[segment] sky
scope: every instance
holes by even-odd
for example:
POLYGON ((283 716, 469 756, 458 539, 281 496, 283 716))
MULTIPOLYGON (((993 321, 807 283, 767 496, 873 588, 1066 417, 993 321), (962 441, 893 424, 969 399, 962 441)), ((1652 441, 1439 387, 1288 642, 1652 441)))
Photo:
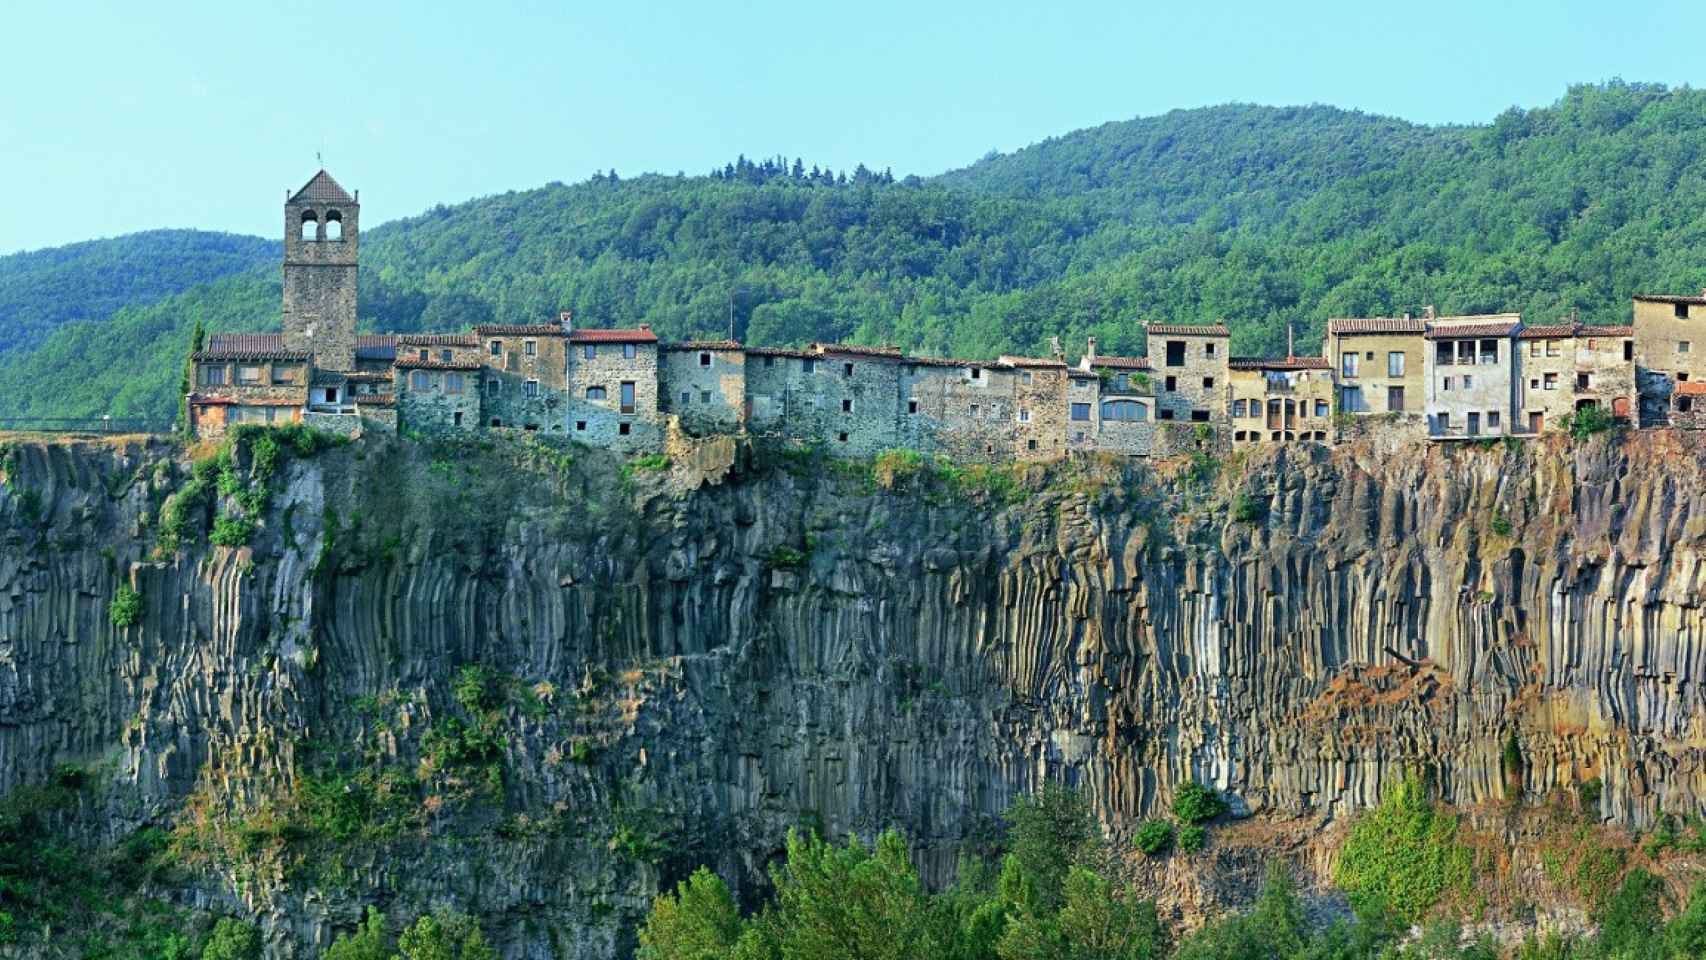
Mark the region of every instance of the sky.
POLYGON ((0 181, 13 184, 0 209, 0 254, 161 227, 188 227, 280 236, 283 196, 324 164, 346 188, 362 190, 364 227, 475 197, 584 179, 596 171, 702 173, 737 157, 783 155, 842 169, 859 164, 926 176, 1096 123, 1234 101, 1281 105, 1322 103, 1428 123, 1484 123, 1509 106, 1548 106, 1572 83, 1616 79, 1699 86, 1706 81, 1706 59, 1694 54, 1706 29, 1706 4, 1698 0, 1390 3, 1223 0, 1214 3, 1052 2, 645 2, 241 2, 90 3, 72 1, 0 7, 8 39, 0 76, 0 181))

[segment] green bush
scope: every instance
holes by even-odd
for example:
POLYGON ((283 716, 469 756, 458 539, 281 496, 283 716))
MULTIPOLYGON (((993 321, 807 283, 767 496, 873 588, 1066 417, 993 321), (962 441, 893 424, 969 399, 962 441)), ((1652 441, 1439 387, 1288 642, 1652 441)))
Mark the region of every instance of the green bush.
POLYGON ((1178 833, 1178 843, 1181 850, 1188 854, 1194 854, 1204 849, 1206 845, 1207 831, 1205 827, 1193 824, 1181 828, 1178 833))
POLYGON ((1502 511, 1495 515, 1491 523, 1491 528, 1494 533, 1503 537, 1508 537, 1512 535, 1513 529, 1512 523, 1502 511))
POLYGON ((1174 795, 1171 806, 1174 816, 1183 824, 1196 824, 1218 817, 1230 809, 1220 793, 1193 780, 1180 786, 1174 795))
POLYGON ((143 602, 141 594, 126 584, 119 584, 109 605, 109 620, 115 627, 126 628, 134 625, 140 621, 143 611, 143 602))
POLYGON ((1233 504, 1232 517, 1235 522, 1252 524, 1259 523, 1265 519, 1267 514, 1267 507, 1265 501, 1251 496, 1247 493, 1240 492, 1236 497, 1233 504))
POLYGON ((912 479, 925 472, 928 466, 927 461, 918 451, 907 449, 890 449, 879 453, 872 463, 872 476, 875 483, 887 491, 905 487, 912 479))
POLYGON ((639 456, 629 460, 623 465, 622 472, 624 479, 631 479, 636 473, 654 473, 668 470, 671 464, 667 456, 661 453, 653 453, 639 456))
POLYGON ((216 518, 208 539, 214 545, 226 547, 239 547, 247 544, 255 531, 255 522, 246 517, 222 514, 216 518))
POLYGON ((787 568, 797 567, 804 564, 806 557, 804 553, 798 549, 789 545, 783 544, 773 549, 769 557, 769 562, 772 567, 787 568))
POLYGON ((224 916, 217 921, 200 955, 200 960, 262 960, 260 932, 251 924, 224 916))
POLYGON ((369 906, 365 922, 359 924, 354 933, 337 937, 324 954, 323 960, 396 960, 389 948, 389 939, 387 935, 385 918, 376 908, 369 906))
POLYGON ((1140 824, 1134 834, 1134 846, 1145 855, 1152 856, 1163 854, 1172 847, 1175 837, 1175 829, 1171 822, 1161 819, 1151 819, 1140 824))
POLYGON ((1335 879, 1352 896, 1376 897, 1385 903, 1399 922, 1414 924, 1448 892, 1465 892, 1469 888, 1471 860, 1469 850, 1457 842, 1457 823, 1454 817, 1436 810, 1427 799, 1420 781, 1408 777, 1373 810, 1360 815, 1353 823, 1340 853, 1335 879))
POLYGON ((1585 407, 1565 416, 1561 421, 1572 439, 1582 440, 1604 431, 1610 430, 1614 424, 1613 416, 1602 406, 1596 404, 1585 407))

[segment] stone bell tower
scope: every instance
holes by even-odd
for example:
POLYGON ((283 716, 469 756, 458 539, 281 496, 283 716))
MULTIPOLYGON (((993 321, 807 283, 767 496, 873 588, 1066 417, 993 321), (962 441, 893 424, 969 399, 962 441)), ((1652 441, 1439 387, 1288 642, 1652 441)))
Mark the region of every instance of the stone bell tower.
POLYGON ((359 238, 359 197, 350 195, 322 168, 305 186, 286 200, 283 291, 283 344, 285 349, 310 351, 316 368, 337 371, 353 371, 356 339, 357 261, 359 238))

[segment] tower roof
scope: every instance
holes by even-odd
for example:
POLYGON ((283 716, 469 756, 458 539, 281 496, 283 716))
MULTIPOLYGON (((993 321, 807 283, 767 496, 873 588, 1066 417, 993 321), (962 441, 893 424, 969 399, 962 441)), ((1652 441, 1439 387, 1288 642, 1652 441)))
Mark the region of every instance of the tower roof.
POLYGON ((354 202, 353 197, 338 184, 325 170, 321 168, 310 180, 307 184, 291 197, 290 202, 313 201, 327 201, 347 203, 354 202))

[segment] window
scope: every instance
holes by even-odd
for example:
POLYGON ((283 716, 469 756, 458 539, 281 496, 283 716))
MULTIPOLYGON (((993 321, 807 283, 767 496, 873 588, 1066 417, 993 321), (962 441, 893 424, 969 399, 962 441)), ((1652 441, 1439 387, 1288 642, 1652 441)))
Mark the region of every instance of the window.
POLYGON ((209 366, 200 368, 200 383, 205 386, 213 386, 224 385, 226 381, 226 368, 222 366, 209 366))
POLYGON ((1471 389, 1474 385, 1474 380, 1472 375, 1464 375, 1462 378, 1462 385, 1463 389, 1471 389))
POLYGON ((1676 398, 1676 409, 1680 412, 1691 412, 1692 408, 1692 398, 1688 396, 1680 396, 1676 398))
POLYGON ((244 385, 256 385, 260 383, 261 379, 261 368, 258 366, 238 366, 237 383, 244 385))
POLYGON ((712 354, 709 352, 700 352, 698 360, 700 367, 708 367, 712 366, 712 354))
POLYGON ((841 411, 844 413, 851 413, 853 409, 853 401, 849 398, 843 398, 841 401, 841 411))
POLYGON ((815 359, 803 359, 802 364, 803 372, 807 374, 811 374, 815 372, 815 359))
POLYGON ((766 355, 764 358, 763 366, 767 368, 772 368, 774 365, 774 357, 766 355))
POLYGON ((1033 381, 1033 377, 1032 373, 1028 371, 1021 372, 1021 382, 1025 385, 1030 385, 1033 381))
MULTIPOLYGON (((1246 416, 1246 401, 1242 399, 1234 400, 1232 415, 1236 418, 1241 418, 1246 416)), ((1103 417, 1106 418, 1105 412, 1103 417)))
POLYGON ((502 352, 502 341, 496 339, 489 341, 489 353, 493 356, 501 356, 502 352))
POLYGON ((1542 341, 1535 340, 1530 342, 1530 348, 1529 352, 1531 357, 1538 357, 1542 355, 1542 341))
POLYGON ((1087 403, 1072 403, 1070 410, 1070 419, 1074 421, 1086 421, 1090 420, 1090 405, 1087 403))
POLYGON ((539 381, 531 379, 523 382, 523 395, 527 398, 537 398, 539 391, 539 381))
POLYGON ((1169 375, 1165 379, 1164 389, 1169 392, 1177 392, 1177 377, 1169 375))
POLYGON ((1030 420, 1030 413, 1028 409, 1022 408, 1019 412, 1018 420, 1022 423, 1028 423, 1030 420))
POLYGON ((975 418, 979 412, 979 404, 970 404, 970 415, 975 418))
MULTIPOLYGON (((1499 342, 1494 339, 1482 339, 1480 343, 1480 364, 1497 364, 1499 360, 1499 342)), ((1555 355, 1550 352, 1552 348, 1549 344, 1549 355, 1555 355)))
MULTIPOLYGON (((1556 339, 1549 339, 1545 341, 1546 349, 1546 356, 1555 358, 1560 356, 1560 341, 1556 339)), ((1483 353, 1486 349, 1485 342, 1483 342, 1483 353)))
POLYGON ((418 359, 423 362, 429 361, 430 355, 430 351, 425 348, 418 350, 418 359))
POLYGON ((981 369, 974 367, 970 369, 970 379, 975 380, 981 379, 981 369))
POLYGON ((631 381, 620 382, 620 412, 630 414, 635 412, 635 383, 631 381))
POLYGON ((410 383, 411 390, 424 391, 428 389, 429 382, 429 378, 427 373, 423 371, 415 371, 411 374, 410 383))
POLYGON ((1185 362, 1185 355, 1186 345, 1184 341, 1166 341, 1166 366, 1173 367, 1183 366, 1185 362))
POLYGON ((1027 440, 1027 450, 1034 451, 1037 449, 1037 442, 1035 439, 1027 440))
POLYGON ((1558 374, 1554 373, 1545 373, 1543 376, 1543 390, 1555 390, 1557 387, 1558 374))
MULTIPOLYGON (((1687 305, 1683 303, 1676 303, 1674 306, 1674 317, 1677 319, 1687 319, 1688 315, 1687 305)), ((310 215, 305 215, 305 218, 310 215)))
POLYGON ((711 403, 711 392, 707 390, 700 392, 700 402, 703 404, 707 404, 711 403))
POLYGON ((460 427, 463 421, 463 411, 455 411, 453 414, 453 426, 460 427))
POLYGON ((575 430, 578 432, 584 432, 587 426, 587 422, 583 420, 580 420, 575 422, 575 430))
POLYGON ((462 374, 458 373, 448 373, 445 379, 445 393, 459 395, 463 393, 464 387, 464 378, 462 374))
POLYGON ((452 361, 452 351, 448 349, 441 349, 440 354, 440 361, 443 362, 448 363, 452 361))
POLYGON ((632 343, 623 344, 623 355, 624 359, 635 359, 637 355, 637 346, 632 343))
POLYGON ((627 422, 621 422, 618 426, 618 435, 627 436, 631 434, 631 424, 627 422))
POLYGON ((583 357, 586 359, 595 359, 597 355, 597 349, 596 344, 589 344, 583 346, 583 357))
POLYGON ((1341 359, 1341 371, 1343 376, 1348 377, 1359 377, 1360 355, 1356 353, 1343 353, 1341 359))
POLYGON ((1324 400, 1314 400, 1314 416, 1318 418, 1326 418, 1329 414, 1329 404, 1324 400))
POLYGON ((528 339, 523 342, 523 353, 527 356, 537 356, 537 340, 528 339))
POLYGON ((1375 359, 1375 355, 1374 351, 1368 351, 1366 354, 1366 359, 1371 362, 1375 359))
POLYGON ((1535 390, 1540 390, 1540 378, 1530 378, 1530 389, 1535 390))
POLYGON ((1623 359, 1627 362, 1633 361, 1634 357, 1633 346, 1633 340, 1625 340, 1623 343, 1623 359))
POLYGON ((502 425, 501 419, 495 417, 490 420, 490 426, 494 428, 500 428, 502 425))
POLYGON ((1361 386, 1347 386, 1340 389, 1340 409, 1347 413, 1354 413, 1365 412, 1367 408, 1364 403, 1362 390, 1361 386))
POLYGON ((684 408, 689 405, 691 400, 691 395, 690 391, 683 391, 681 394, 681 404, 684 408))
POLYGON ((1443 391, 1448 392, 1452 390, 1453 386, 1453 377, 1445 377, 1443 380, 1442 387, 1443 391))
POLYGON ((1575 385, 1577 390, 1586 390, 1590 389, 1591 375, 1586 372, 1578 372, 1576 375, 1575 385))
POLYGON ((1204 355, 1211 358, 1215 356, 1215 345, 1212 341, 1205 343, 1205 350, 1204 355))
POLYGON ((585 399, 592 401, 601 401, 607 399, 607 395, 606 388, 602 386, 588 386, 585 391, 585 399))
POLYGON ((854 364, 849 362, 843 364, 843 373, 844 377, 849 377, 853 376, 854 370, 854 364))
POLYGON ((1209 419, 1209 411, 1202 409, 1193 409, 1191 412, 1191 420, 1195 422, 1207 422, 1209 419))
POLYGON ((1499 411, 1488 411, 1486 414, 1486 424, 1491 429, 1495 429, 1499 427, 1501 422, 1499 411))
POLYGON ((1215 384, 1214 377, 1203 377, 1202 384, 1204 389, 1213 389, 1215 384))
POLYGON ((296 383, 296 368, 289 365, 275 365, 271 369, 271 382, 276 385, 296 383))
POLYGON ((1691 352, 1691 341, 1679 341, 1677 349, 1679 353, 1687 353, 1691 352))
POLYGON ((848 434, 845 432, 839 432, 838 435, 838 441, 844 443, 848 441, 848 434))
POLYGON ((1147 410, 1144 404, 1135 400, 1111 400, 1102 402, 1102 419, 1106 421, 1141 421, 1147 418, 1147 410))
POLYGON ((1454 364, 1454 347, 1452 342, 1448 341, 1440 341, 1436 343, 1436 366, 1448 366, 1454 364))
POLYGON ((1175 419, 1175 412, 1170 409, 1162 409, 1158 411, 1158 419, 1164 421, 1171 421, 1175 419))
POLYGON ((1387 412, 1402 412, 1405 408, 1404 388, 1400 386, 1388 386, 1387 391, 1387 412))
POLYGON ((486 382, 487 392, 495 397, 501 391, 501 382, 495 378, 486 382))
POLYGON ((1405 375, 1407 354, 1401 351, 1388 352, 1387 364, 1389 377, 1401 377, 1405 375))
POLYGON ((908 414, 917 414, 919 409, 919 401, 916 399, 908 399, 908 414))

